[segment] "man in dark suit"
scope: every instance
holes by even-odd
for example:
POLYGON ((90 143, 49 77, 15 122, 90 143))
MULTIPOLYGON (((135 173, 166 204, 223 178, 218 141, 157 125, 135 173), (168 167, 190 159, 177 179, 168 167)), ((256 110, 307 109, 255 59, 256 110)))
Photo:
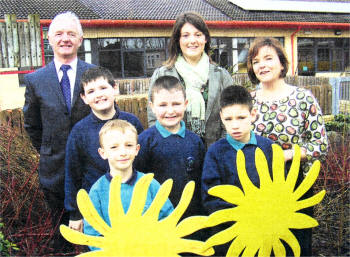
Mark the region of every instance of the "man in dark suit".
MULTIPOLYGON (((53 226, 63 223, 68 224, 69 218, 68 214, 64 210, 64 173, 65 147, 70 131, 74 124, 90 113, 89 105, 85 105, 79 95, 80 91, 80 78, 83 72, 93 66, 77 58, 77 52, 83 40, 83 31, 78 17, 73 12, 66 12, 57 15, 52 21, 49 28, 48 35, 49 42, 54 52, 54 60, 45 66, 32 73, 25 76, 26 89, 25 94, 25 103, 23 108, 24 116, 24 126, 30 137, 34 146, 40 154, 39 171, 39 177, 41 186, 47 203, 51 211, 53 226)), ((60 235, 57 228, 54 247, 57 252, 66 246, 64 239, 60 235)))

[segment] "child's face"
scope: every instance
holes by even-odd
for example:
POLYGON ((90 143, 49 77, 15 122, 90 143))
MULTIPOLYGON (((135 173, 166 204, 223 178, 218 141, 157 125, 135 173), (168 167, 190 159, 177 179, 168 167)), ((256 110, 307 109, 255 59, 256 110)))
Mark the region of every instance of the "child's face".
POLYGON ((222 121, 228 134, 234 139, 240 142, 245 143, 249 142, 250 138, 251 125, 255 120, 256 110, 249 111, 249 107, 245 105, 237 104, 226 106, 226 107, 222 108, 220 115, 222 121))
POLYGON ((180 129, 180 122, 183 118, 187 105, 187 100, 185 100, 183 92, 179 90, 174 89, 169 91, 165 89, 162 89, 157 92, 154 92, 153 97, 153 102, 150 103, 153 112, 156 116, 158 122, 170 132, 175 133, 180 129))
POLYGON ((84 88, 84 94, 81 94, 81 97, 85 103, 89 105, 93 111, 95 113, 103 115, 105 113, 107 113, 114 109, 114 104, 117 93, 117 89, 113 87, 109 84, 107 80, 101 77, 95 80, 88 83, 84 88))
POLYGON ((137 142, 136 136, 134 132, 130 129, 126 129, 124 134, 121 130, 114 129, 109 131, 103 135, 102 145, 98 150, 102 158, 108 161, 111 171, 124 172, 132 171, 132 164, 135 158, 139 151, 140 146, 137 142))

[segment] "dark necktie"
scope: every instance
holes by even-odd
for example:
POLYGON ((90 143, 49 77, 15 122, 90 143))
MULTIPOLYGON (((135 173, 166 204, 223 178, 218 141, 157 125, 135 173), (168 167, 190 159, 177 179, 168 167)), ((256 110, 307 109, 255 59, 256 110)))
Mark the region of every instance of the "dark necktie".
POLYGON ((65 65, 63 64, 60 68, 63 72, 63 76, 60 83, 61 87, 65 100, 67 107, 68 112, 70 112, 71 108, 71 92, 69 79, 67 73, 67 71, 72 67, 69 65, 65 65))

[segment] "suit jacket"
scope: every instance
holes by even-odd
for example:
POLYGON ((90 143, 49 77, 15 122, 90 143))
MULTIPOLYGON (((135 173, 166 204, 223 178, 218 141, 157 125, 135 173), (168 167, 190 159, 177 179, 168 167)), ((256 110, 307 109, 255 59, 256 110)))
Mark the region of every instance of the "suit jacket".
MULTIPOLYGON (((214 64, 210 64, 209 68, 208 85, 208 99, 206 108, 205 119, 205 143, 207 147, 225 135, 225 130, 220 120, 220 111, 219 100, 221 92, 224 88, 228 86, 233 85, 233 80, 231 75, 225 69, 214 64)), ((180 80, 179 74, 175 68, 169 68, 162 66, 154 71, 150 83, 149 94, 151 91, 152 86, 157 78, 165 75, 174 76, 180 80)), ((150 126, 154 124, 156 120, 156 118, 150 107, 148 107, 148 125, 150 126)))
POLYGON ((71 114, 68 113, 65 101, 58 78, 54 61, 32 73, 25 76, 25 82, 26 86, 25 95, 25 103, 23 108, 24 118, 24 126, 31 139, 34 146, 40 154, 39 171, 39 177, 41 185, 51 191, 61 193, 64 197, 64 173, 65 147, 70 131, 74 124, 90 113, 90 107, 84 103, 80 97, 80 79, 83 72, 88 69, 95 66, 79 60, 78 59, 76 77, 71 108, 71 114))

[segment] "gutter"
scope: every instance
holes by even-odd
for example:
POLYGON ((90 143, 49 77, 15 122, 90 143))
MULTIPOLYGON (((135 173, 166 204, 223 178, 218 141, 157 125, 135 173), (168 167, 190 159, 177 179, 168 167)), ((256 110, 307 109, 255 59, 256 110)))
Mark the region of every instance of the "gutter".
MULTIPOLYGON (((336 23, 314 22, 300 22, 278 21, 206 21, 206 24, 211 28, 276 28, 288 28, 315 29, 337 29, 350 30, 350 23, 336 23)), ((176 20, 103 20, 99 19, 97 20, 80 20, 83 27, 172 27, 176 20)), ((43 26, 49 26, 52 20, 48 19, 41 19, 39 23, 43 26)))

